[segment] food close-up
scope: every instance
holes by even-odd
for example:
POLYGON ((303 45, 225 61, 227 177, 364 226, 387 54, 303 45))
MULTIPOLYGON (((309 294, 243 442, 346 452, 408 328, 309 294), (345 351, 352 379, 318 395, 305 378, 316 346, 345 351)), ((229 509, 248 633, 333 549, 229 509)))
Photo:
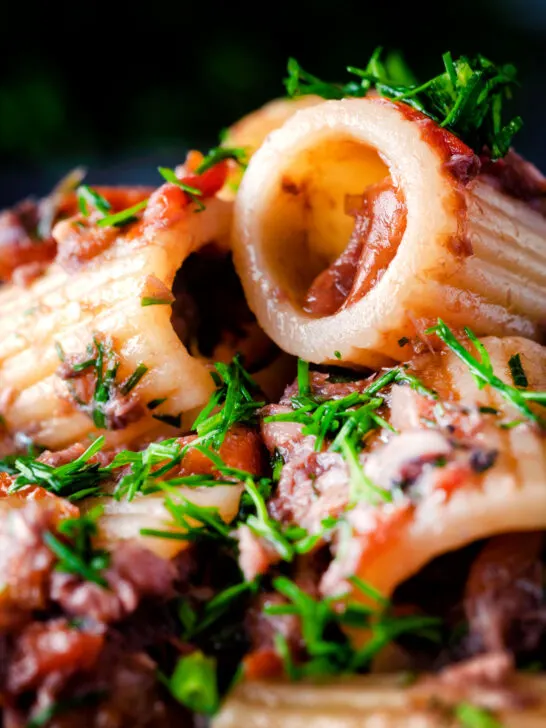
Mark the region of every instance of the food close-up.
POLYGON ((516 150, 522 120, 511 108, 518 70, 480 55, 439 57, 436 75, 418 82, 397 55, 379 50, 338 84, 326 81, 289 59, 283 95, 224 129, 218 147, 191 151, 173 167, 159 166, 155 185, 95 185, 80 168, 71 169, 45 197, 28 197, 0 213, 0 707, 5 728, 305 728, 536 728, 546 724, 546 177, 516 150))

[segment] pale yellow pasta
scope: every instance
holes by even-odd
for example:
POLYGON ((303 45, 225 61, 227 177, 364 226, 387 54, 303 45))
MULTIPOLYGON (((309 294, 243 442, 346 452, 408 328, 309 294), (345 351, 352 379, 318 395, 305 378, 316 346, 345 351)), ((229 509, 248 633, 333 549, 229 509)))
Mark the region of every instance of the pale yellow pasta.
MULTIPOLYGON (((346 516, 352 524, 354 537, 345 553, 333 561, 323 580, 323 588, 326 593, 338 593, 346 588, 343 579, 356 573, 389 597, 398 585, 409 578, 437 556, 494 535, 518 531, 543 530, 546 526, 546 443, 542 434, 533 424, 523 422, 516 427, 501 430, 496 422, 482 429, 472 440, 472 446, 498 452, 494 464, 483 473, 469 475, 451 492, 424 485, 422 497, 411 510, 400 514, 396 503, 383 506, 380 521, 376 520, 377 511, 371 508, 356 508, 346 516), (382 528, 381 523, 388 524, 382 536, 376 537, 382 528)), ((520 412, 505 402, 491 386, 479 391, 468 367, 450 352, 443 357, 426 355, 416 361, 416 373, 422 380, 438 391, 441 400, 447 399, 462 405, 491 407, 503 414, 506 421, 520 420, 520 412)), ((505 381, 511 382, 508 364, 510 357, 519 352, 531 390, 543 391, 546 387, 546 349, 535 343, 516 337, 488 338, 482 340, 489 352, 494 372, 505 381)), ((402 433, 374 451, 364 465, 366 472, 381 484, 382 473, 377 463, 383 463, 385 477, 399 455, 403 458, 404 443, 414 441, 416 432, 425 438, 429 436, 427 428, 415 429, 411 426, 411 402, 404 402, 408 424, 402 433)), ((413 396, 405 386, 392 396, 413 396)), ((360 595, 356 589, 353 596, 358 599, 360 595)))
MULTIPOLYGON (((60 363, 56 345, 60 345, 67 356, 84 354, 93 337, 110 341, 121 362, 117 379, 121 382, 141 364, 149 368, 133 392, 144 405, 144 415, 119 431, 104 432, 109 446, 125 443, 158 427, 159 423, 151 414, 189 414, 207 401, 213 386, 206 363, 190 356, 171 326, 170 292, 176 272, 190 253, 211 241, 226 242, 230 223, 231 203, 210 198, 205 211, 196 214, 190 205, 174 224, 143 227, 142 234, 125 236, 122 228, 110 247, 75 270, 66 271, 56 262, 27 289, 5 284, 0 291, 0 389, 2 393, 1 411, 9 432, 22 432, 48 448, 59 449, 98 432, 89 415, 78 410, 65 382, 56 374, 60 363), (165 402, 152 412, 146 409, 145 404, 152 400, 165 398, 165 402), (164 304, 143 306, 142 299, 148 297, 166 299, 164 304)), ((69 232, 70 221, 58 223, 54 233, 61 244, 69 232)))
MULTIPOLYGON (((454 728, 461 725, 452 714, 453 704, 450 694, 436 681, 424 678, 410 687, 404 687, 404 675, 372 675, 364 677, 349 678, 326 684, 314 685, 303 683, 263 682, 242 682, 228 698, 219 715, 213 722, 213 728, 307 728, 311 726, 315 728, 454 728)), ((520 691, 530 699, 528 709, 498 705, 499 690, 483 690, 470 683, 459 699, 471 701, 475 705, 484 709, 493 709, 500 724, 505 728, 541 728, 546 724, 545 677, 516 675, 511 680, 507 688, 520 691)))
MULTIPOLYGON (((223 144, 225 146, 244 150, 247 162, 260 147, 270 133, 279 127, 299 110, 322 103, 324 99, 310 95, 296 99, 288 98, 276 99, 267 103, 263 106, 240 119, 228 129, 223 144)), ((231 200, 235 198, 236 193, 244 172, 242 168, 233 167, 229 175, 228 181, 221 193, 222 198, 231 200)))
MULTIPOLYGON (((165 493, 161 491, 155 494, 144 496, 137 494, 132 500, 122 499, 118 501, 110 497, 87 499, 82 506, 84 512, 99 505, 104 509, 99 521, 101 541, 113 547, 117 541, 136 539, 156 554, 165 558, 171 558, 188 546, 189 542, 182 539, 149 536, 140 534, 141 529, 150 529, 182 534, 183 529, 173 523, 173 518, 165 507, 165 493)), ((233 485, 216 485, 212 487, 178 488, 168 494, 174 503, 188 501, 202 507, 214 507, 226 523, 230 523, 235 517, 238 511, 242 485, 233 485)), ((192 525, 199 525, 194 520, 192 525)))
POLYGON ((224 143, 226 147, 244 148, 250 156, 255 153, 271 132, 278 128, 299 110, 323 103, 323 98, 311 95, 295 99, 289 98, 282 98, 271 101, 255 111, 245 116, 234 124, 228 130, 224 143))
POLYGON ((250 161, 236 200, 233 243, 236 264, 249 304, 267 334, 285 350, 312 362, 338 363, 332 354, 339 351, 342 363, 375 366, 405 356, 397 340, 421 331, 440 315, 454 326, 470 325, 478 335, 520 335, 539 339, 546 300, 546 219, 536 211, 492 187, 481 176, 465 187, 446 168, 446 148, 428 136, 421 123, 409 118, 401 108, 383 100, 368 98, 325 102, 297 113, 271 135, 250 161), (346 211, 347 196, 361 196, 367 187, 388 177, 403 199, 407 216, 400 243, 391 261, 366 290, 330 315, 312 316, 302 308, 309 288, 316 276, 335 261, 347 246, 355 221, 346 211))

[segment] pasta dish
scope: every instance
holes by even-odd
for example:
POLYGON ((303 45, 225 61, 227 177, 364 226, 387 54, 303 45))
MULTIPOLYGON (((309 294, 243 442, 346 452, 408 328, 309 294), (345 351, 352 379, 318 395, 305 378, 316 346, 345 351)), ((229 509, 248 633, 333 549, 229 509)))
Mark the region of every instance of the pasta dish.
POLYGON ((523 121, 507 112, 517 73, 513 66, 445 54, 440 75, 419 84, 398 56, 375 52, 365 69, 349 68, 348 83, 326 83, 289 60, 286 96, 239 120, 207 155, 193 150, 176 169, 159 167, 158 187, 90 187, 80 169, 72 171, 42 200, 27 199, 0 214, 0 589, 1 707, 5 728, 209 726, 213 728, 522 728, 546 725, 546 348, 546 178, 511 145, 523 121))

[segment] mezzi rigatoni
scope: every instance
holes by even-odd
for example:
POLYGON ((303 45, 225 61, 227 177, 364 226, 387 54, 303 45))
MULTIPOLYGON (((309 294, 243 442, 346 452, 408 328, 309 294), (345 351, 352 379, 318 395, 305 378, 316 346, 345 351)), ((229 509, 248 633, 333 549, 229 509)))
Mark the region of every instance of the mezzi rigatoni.
MULTIPOLYGON (((398 344, 399 338, 420 333, 439 316, 455 327, 470 325, 478 335, 521 335, 539 340, 545 303, 546 222, 543 216, 523 201, 510 196, 476 173, 479 163, 473 152, 450 133, 405 105, 373 97, 325 102, 297 112, 278 130, 272 133, 250 162, 236 201, 234 232, 235 261, 250 305, 265 331, 284 349, 312 362, 333 363, 336 350, 342 363, 371 366, 406 357, 398 344), (305 308, 306 296, 316 277, 342 255, 353 232, 354 219, 347 213, 367 188, 385 180, 397 191, 406 212, 398 242, 387 236, 380 244, 388 253, 388 262, 368 272, 367 286, 350 290, 342 305, 327 315, 313 315, 305 308)), ((357 265, 357 275, 362 272, 362 257, 357 265)))
MULTIPOLYGON (((105 249, 79 264, 64 266, 57 261, 26 288, 7 283, 0 289, 0 388, 2 392, 1 413, 8 432, 23 433, 47 448, 59 449, 98 433, 105 434, 110 446, 126 443, 161 425, 154 415, 181 415, 204 405, 214 386, 205 363, 190 355, 171 326, 171 289, 176 273, 189 254, 208 242, 226 243, 231 217, 231 203, 212 198, 207 200, 206 209, 197 215, 194 204, 186 204, 172 214, 159 190, 140 222, 127 228, 110 228, 111 242, 105 249), (89 414, 78 408, 68 382, 59 376, 59 351, 69 358, 85 359, 86 350, 95 340, 104 341, 120 360, 116 380, 122 383, 141 365, 147 370, 131 393, 142 403, 141 416, 127 426, 114 431, 99 432, 89 414), (147 403, 161 401, 159 406, 149 410, 147 403)), ((69 245, 74 220, 59 222, 54 231, 59 247, 59 258, 63 261, 63 245, 69 245)))

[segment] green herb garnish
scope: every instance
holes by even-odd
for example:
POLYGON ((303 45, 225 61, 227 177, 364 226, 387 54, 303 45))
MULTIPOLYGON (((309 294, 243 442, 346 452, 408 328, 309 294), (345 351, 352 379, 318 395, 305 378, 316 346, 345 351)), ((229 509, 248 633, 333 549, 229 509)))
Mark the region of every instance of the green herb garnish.
POLYGON ((53 467, 30 456, 21 456, 16 458, 13 465, 12 473, 19 475, 10 487, 9 492, 15 492, 29 485, 36 485, 60 497, 66 498, 73 502, 91 495, 96 495, 100 492, 102 483, 110 477, 110 473, 104 469, 100 467, 99 463, 90 463, 89 461, 102 447, 104 443, 104 437, 98 437, 85 452, 73 461, 57 467, 53 467))
POLYGON ((200 175, 207 171, 220 162, 226 160, 233 160, 239 165, 244 168, 247 166, 247 151, 243 148, 238 148, 218 146, 210 150, 209 151, 195 171, 195 174, 200 175))
POLYGON ((250 514, 246 519, 245 524, 253 533, 262 538, 270 544, 284 561, 291 561, 295 555, 294 547, 283 533, 283 524, 271 518, 268 513, 265 501, 258 489, 250 478, 245 484, 245 491, 251 499, 256 510, 256 514, 250 514))
POLYGON ((298 359, 297 370, 298 395, 301 397, 309 396, 311 389, 309 367, 309 362, 305 361, 301 359, 298 359))
POLYGON ((546 421, 530 409, 528 402, 533 402, 546 406, 546 392, 523 391, 511 385, 507 384, 495 375, 488 352, 476 336, 469 328, 463 329, 476 350, 479 358, 470 353, 455 336, 443 320, 439 319, 437 325, 427 330, 426 334, 436 334, 457 357, 467 365, 479 389, 489 386, 496 390, 504 400, 514 407, 528 419, 536 423, 542 428, 546 428, 546 421))
POLYGON ((224 616, 234 608, 241 598, 258 592, 259 586, 259 579, 251 581, 245 581, 234 584, 221 591, 203 605, 203 609, 199 612, 192 608, 187 600, 182 600, 178 610, 178 614, 184 629, 184 639, 190 640, 206 632, 224 616))
POLYGON ((457 720, 462 728, 502 728, 502 724, 494 716, 491 712, 483 708, 467 702, 463 702, 454 708, 454 713, 457 720))
POLYGON ((125 496, 129 501, 139 492, 147 493, 157 491, 157 478, 163 475, 181 461, 181 447, 177 439, 169 439, 158 443, 153 443, 139 453, 127 450, 119 452, 108 467, 109 471, 129 467, 130 471, 120 479, 114 492, 114 497, 118 500, 125 496))
POLYGON ((194 712, 211 715, 217 711, 219 704, 216 670, 216 659, 205 656, 200 650, 179 659, 172 675, 168 682, 168 686, 173 697, 194 712))
POLYGON ((153 535, 157 536, 172 533, 172 535, 166 537, 187 541, 192 541, 205 539, 218 541, 233 545, 235 541, 231 534, 231 528, 223 519, 216 507, 201 506, 194 503, 185 498, 176 497, 176 500, 169 496, 165 500, 165 507, 172 517, 174 524, 184 531, 171 532, 153 531, 146 529, 141 529, 141 535, 153 535))
POLYGON ((101 572, 109 566, 110 556, 107 551, 94 549, 92 539, 98 534, 97 520, 103 512, 100 506, 89 511, 86 515, 61 521, 57 529, 60 538, 49 531, 45 532, 43 538, 45 543, 58 559, 56 570, 81 576, 85 580, 107 587, 107 582, 101 572))
POLYGON ((412 80, 406 69, 381 60, 382 48, 377 48, 363 70, 351 66, 346 69, 357 78, 344 85, 327 83, 303 70, 293 58, 289 60, 286 87, 290 96, 316 94, 328 99, 340 99, 346 97, 363 97, 372 89, 384 97, 403 102, 432 118, 436 122, 456 135, 479 153, 487 146, 493 160, 504 157, 508 151, 514 136, 524 124, 519 116, 505 123, 503 119, 503 106, 505 101, 511 99, 513 91, 517 84, 517 73, 515 67, 509 64, 498 66, 480 54, 473 58, 463 56, 454 60, 449 52, 443 55, 444 71, 426 82, 419 84, 412 80))
POLYGON ((110 226, 121 227, 137 221, 136 213, 140 212, 146 208, 148 203, 148 199, 145 199, 126 209, 104 217, 98 220, 97 223, 100 227, 105 227, 110 226))
POLYGON ((392 384, 407 384, 420 394, 432 399, 437 399, 437 394, 423 385, 421 381, 404 366, 398 367, 385 371, 362 392, 354 392, 337 399, 326 399, 312 393, 308 362, 298 360, 298 394, 291 399, 295 411, 264 417, 264 422, 283 421, 291 421, 303 424, 302 434, 315 436, 315 450, 322 450, 327 439, 330 440, 329 449, 341 453, 348 464, 350 475, 351 502, 366 499, 373 503, 380 501, 390 502, 393 498, 390 493, 372 483, 363 470, 358 457, 358 452, 364 447, 366 436, 378 427, 393 430, 392 426, 376 411, 384 404, 384 397, 378 396, 384 388, 392 384))
POLYGON ((265 401, 256 401, 254 397, 260 393, 260 389, 242 365, 240 356, 236 355, 230 365, 222 363, 216 363, 212 376, 217 388, 207 404, 196 419, 192 429, 197 432, 199 443, 210 445, 217 450, 223 441, 228 430, 235 424, 254 425, 257 420, 257 411, 265 405, 265 401))
POLYGON ((172 297, 166 298, 147 296, 149 297, 141 297, 141 306, 144 307, 155 305, 170 305, 174 302, 172 297))
POLYGON ((392 614, 389 602, 372 587, 356 577, 350 579, 351 583, 370 600, 376 603, 372 606, 353 601, 346 602, 343 612, 335 607, 339 599, 332 598, 317 600, 298 587, 294 582, 284 576, 273 580, 273 587, 288 600, 288 604, 266 606, 264 612, 268 615, 294 615, 300 618, 303 641, 307 655, 306 659, 296 664, 293 660, 286 639, 278 634, 275 641, 277 650, 284 661, 286 673, 291 679, 353 673, 367 668, 375 655, 391 642, 404 634, 409 633, 438 642, 441 620, 425 616, 410 616, 398 617, 392 614), (363 647, 355 649, 342 630, 346 626, 370 630, 370 637, 363 647))
POLYGON ((197 207, 197 212, 204 210, 205 206, 199 198, 203 196, 203 192, 197 188, 189 185, 178 178, 174 170, 166 167, 158 167, 158 171, 167 182, 177 185, 180 188, 187 193, 191 200, 197 207))
POLYGON ((521 358, 519 352, 510 358, 508 362, 514 384, 517 388, 526 388, 528 385, 528 380, 524 370, 521 362, 521 358))
POLYGON ((161 422, 177 429, 181 429, 182 417, 182 412, 175 415, 171 414, 156 414, 152 415, 153 418, 161 422))
POLYGON ((131 375, 130 375, 125 382, 120 385, 120 390, 121 394, 125 396, 131 392, 134 389, 138 383, 142 378, 148 371, 148 367, 141 363, 140 363, 131 375))
POLYGON ((356 503, 362 500, 367 501, 374 505, 384 502, 392 502, 393 498, 391 493, 376 485, 372 481, 365 473, 361 463, 360 463, 355 445, 351 443, 349 439, 345 438, 340 445, 340 450, 349 468, 350 486, 349 497, 350 503, 356 503))
POLYGON ((106 216, 111 209, 111 205, 106 199, 95 190, 88 185, 80 185, 76 191, 77 200, 80 211, 86 217, 90 215, 89 205, 93 207, 99 212, 106 216))
MULTIPOLYGON (((96 427, 102 429, 110 429, 110 424, 107 409, 107 405, 119 394, 125 397, 135 387, 149 369, 143 364, 139 364, 135 370, 123 383, 119 384, 116 380, 120 362, 110 343, 100 341, 97 337, 93 337, 93 344, 88 344, 86 354, 88 358, 71 366, 71 369, 75 376, 88 370, 93 371, 95 378, 94 392, 90 402, 86 402, 80 399, 70 384, 70 377, 67 378, 69 390, 80 409, 90 415, 96 427)), ((65 354, 59 344, 57 351, 61 361, 65 361, 65 354)))

